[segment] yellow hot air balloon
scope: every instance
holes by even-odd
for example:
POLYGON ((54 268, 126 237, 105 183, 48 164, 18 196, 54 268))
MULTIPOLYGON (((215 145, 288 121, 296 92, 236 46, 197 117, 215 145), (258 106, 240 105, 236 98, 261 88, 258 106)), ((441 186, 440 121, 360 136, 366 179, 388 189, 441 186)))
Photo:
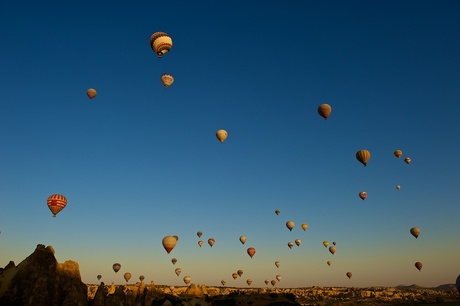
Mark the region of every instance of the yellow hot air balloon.
POLYGON ((213 238, 209 238, 208 240, 208 244, 212 247, 214 245, 215 241, 215 239, 213 238))
POLYGON ((357 160, 360 162, 365 166, 366 166, 371 156, 370 152, 368 150, 364 149, 357 151, 356 156, 357 160))
POLYGON ((318 112, 320 116, 321 116, 325 119, 327 119, 330 114, 332 110, 331 106, 328 104, 321 104, 318 108, 318 112))
POLYGON ((246 236, 240 236, 240 238, 239 239, 242 244, 244 244, 245 243, 247 239, 246 236))
POLYGON ((185 276, 183 279, 184 282, 187 286, 190 282, 191 280, 191 277, 189 276, 185 276))
POLYGON ((280 263, 281 262, 277 261, 276 260, 275 265, 278 269, 280 267, 280 263))
POLYGON ((252 280, 251 279, 247 279, 247 281, 246 281, 249 286, 252 284, 252 280))
POLYGON ((288 241, 288 246, 291 250, 292 248, 294 244, 295 243, 289 242, 288 241))
POLYGON ((416 262, 415 265, 416 269, 417 268, 420 272, 421 270, 423 266, 424 265, 420 262, 416 262))
POLYGON ((167 33, 163 32, 156 32, 150 36, 150 45, 152 49, 158 56, 160 58, 171 50, 172 46, 172 40, 170 36, 167 33))
POLYGON ((301 241, 300 239, 296 239, 295 242, 295 243, 298 247, 299 245, 300 247, 301 241))
POLYGON ((286 226, 291 232, 292 230, 293 229, 295 224, 294 223, 293 221, 288 221, 286 222, 286 226))
POLYGON ((131 277, 131 273, 127 272, 124 274, 124 279, 125 279, 127 283, 131 277))
POLYGON ((66 207, 67 203, 67 201, 66 197, 60 194, 53 194, 47 198, 47 204, 54 217, 62 210, 66 207))
POLYGON ((359 194, 359 197, 364 201, 367 197, 367 192, 363 191, 362 190, 359 194))
POLYGON ((87 97, 88 95, 89 99, 94 99, 92 98, 96 97, 97 93, 95 89, 91 88, 90 87, 87 91, 87 97))
POLYGON ((173 249, 176 246, 178 238, 177 240, 176 236, 165 236, 162 241, 163 246, 167 252, 169 254, 173 249))
POLYGON ((304 223, 305 224, 301 224, 301 227, 305 232, 308 227, 308 225, 304 223))
POLYGON ((336 251, 336 248, 333 246, 332 245, 329 249, 330 252, 333 256, 336 251))
POLYGON ((420 229, 416 227, 414 227, 410 229, 410 233, 417 239, 420 233, 420 229))
POLYGON ((402 155, 403 154, 401 150, 395 150, 394 153, 395 156, 399 159, 402 155))
POLYGON ((163 84, 165 88, 167 88, 174 82, 174 78, 171 74, 165 73, 161 75, 161 81, 163 84))
POLYGON ((327 248, 329 244, 329 242, 327 241, 323 241, 324 248, 325 246, 327 248))
POLYGON ((201 248, 203 244, 203 242, 204 241, 200 240, 199 239, 198 244, 201 248))
POLYGON ((411 160, 411 158, 407 157, 408 158, 404 158, 406 159, 404 160, 406 164, 410 164, 411 160))
POLYGON ((349 279, 351 279, 352 275, 352 272, 347 272, 346 274, 349 279))
POLYGON ((217 131, 216 134, 217 139, 222 143, 225 141, 228 136, 228 134, 226 130, 221 129, 217 131))

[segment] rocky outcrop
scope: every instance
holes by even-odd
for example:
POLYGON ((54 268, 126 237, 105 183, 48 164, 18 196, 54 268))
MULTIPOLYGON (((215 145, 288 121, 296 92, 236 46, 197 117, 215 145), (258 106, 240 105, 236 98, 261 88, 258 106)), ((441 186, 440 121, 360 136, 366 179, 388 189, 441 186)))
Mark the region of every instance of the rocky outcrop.
POLYGON ((78 263, 69 260, 62 264, 58 263, 54 255, 54 249, 50 246, 46 247, 43 245, 39 244, 33 253, 17 266, 11 262, 5 267, 0 275, 0 305, 5 306, 87 306, 87 287, 81 280, 78 263))

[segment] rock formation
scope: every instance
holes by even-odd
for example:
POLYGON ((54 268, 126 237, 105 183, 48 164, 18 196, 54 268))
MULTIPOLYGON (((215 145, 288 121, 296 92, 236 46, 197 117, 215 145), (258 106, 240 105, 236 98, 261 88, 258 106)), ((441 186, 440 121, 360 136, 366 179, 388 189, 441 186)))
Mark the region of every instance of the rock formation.
POLYGON ((5 306, 87 306, 87 287, 81 280, 78 263, 69 260, 62 264, 59 264, 54 256, 54 249, 50 246, 45 248, 44 245, 39 244, 33 253, 17 266, 11 261, 3 270, 0 275, 0 305, 5 306))

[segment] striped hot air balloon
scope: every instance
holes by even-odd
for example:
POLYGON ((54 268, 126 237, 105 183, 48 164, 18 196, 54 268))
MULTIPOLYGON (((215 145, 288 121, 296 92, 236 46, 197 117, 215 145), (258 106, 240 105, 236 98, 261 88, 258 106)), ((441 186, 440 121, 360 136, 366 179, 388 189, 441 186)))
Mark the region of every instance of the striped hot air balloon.
POLYGON ((170 36, 167 33, 163 32, 156 32, 150 36, 150 45, 152 49, 158 56, 160 58, 171 50, 172 46, 172 40, 170 36))
POLYGON ((57 217, 56 216, 61 210, 65 208, 67 204, 67 200, 66 197, 60 194, 54 194, 50 196, 49 196, 47 200, 47 203, 48 207, 53 214, 53 217, 57 217))
POLYGON ((364 149, 357 151, 356 156, 357 160, 363 164, 365 167, 371 156, 370 152, 368 150, 364 149))
POLYGON ((174 78, 171 74, 165 73, 161 75, 161 81, 165 88, 167 88, 174 82, 174 78))

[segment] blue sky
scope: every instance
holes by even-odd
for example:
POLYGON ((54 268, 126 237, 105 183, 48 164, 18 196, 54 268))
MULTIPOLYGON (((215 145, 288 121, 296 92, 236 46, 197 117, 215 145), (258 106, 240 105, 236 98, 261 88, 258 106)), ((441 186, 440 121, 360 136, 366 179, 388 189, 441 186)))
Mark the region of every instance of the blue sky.
POLYGON ((158 284, 183 285, 182 276, 189 275, 194 283, 217 285, 225 278, 228 286, 246 286, 246 278, 252 278, 254 287, 265 286, 263 280, 283 276, 277 287, 334 286, 392 286, 415 283, 425 287, 454 282, 460 271, 459 218, 460 150, 458 113, 460 96, 460 4, 456 1, 387 1, 383 2, 343 1, 265 1, 263 5, 238 1, 231 2, 144 1, 128 5, 124 2, 84 1, 69 3, 1 2, 0 8, 0 86, 1 92, 0 149, 0 266, 13 259, 18 265, 40 243, 54 246, 58 261, 77 260, 84 283, 96 283, 98 273, 106 283, 124 283, 122 273, 131 272, 135 281, 141 274, 158 284), (173 38, 173 49, 159 60, 148 45, 151 33, 165 31, 173 38), (46 205, 47 196, 57 193, 67 196, 68 206, 54 219, 46 205), (168 256, 160 243, 165 234, 180 236, 176 248, 168 256), (355 159, 355 152, 366 148, 373 154, 366 168, 355 159), (315 111, 321 103, 330 103, 333 112, 326 121, 315 111), (162 73, 171 73, 176 81, 166 90, 159 80, 162 73), (333 256, 322 245, 323 240, 337 241, 337 251, 333 256), (217 129, 226 129, 229 135, 223 145, 214 137, 217 129), (422 230, 419 239, 412 238, 408 230, 415 225, 422 230), (85 91, 92 86, 98 92, 97 97, 89 101, 85 91), (252 260, 245 252, 251 245, 258 251, 252 260), (202 230, 205 244, 200 249, 196 232, 202 230), (287 243, 301 238, 302 244, 289 250, 287 243), (289 219, 297 224, 291 233, 284 225, 289 219), (235 281, 230 276, 240 268, 245 273, 235 281), (118 275, 112 271, 114 261, 123 265, 118 275), (364 190, 369 194, 365 202, 358 198, 358 193, 364 190), (404 151, 401 160, 392 155, 395 149, 404 151), (416 260, 425 264, 421 272, 414 268, 416 260), (205 243, 211 236, 217 240, 212 248, 205 243), (410 166, 402 162, 405 156, 412 159, 410 166), (301 222, 309 225, 307 232, 300 229, 301 222), (183 272, 178 278, 173 270, 179 267, 183 272), (174 256, 179 260, 174 267, 170 261, 174 256), (244 246, 237 238, 247 236, 244 246), (344 274, 354 272, 351 280, 344 274))

